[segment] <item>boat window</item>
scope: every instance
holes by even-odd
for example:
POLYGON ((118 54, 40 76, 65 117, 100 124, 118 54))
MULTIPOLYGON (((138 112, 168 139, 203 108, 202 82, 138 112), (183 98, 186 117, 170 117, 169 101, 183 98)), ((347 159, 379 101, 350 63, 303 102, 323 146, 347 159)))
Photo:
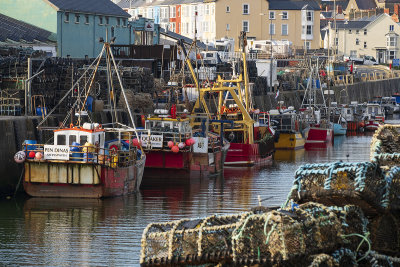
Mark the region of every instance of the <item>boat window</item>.
POLYGON ((368 109, 369 113, 372 113, 372 107, 369 107, 368 109))
POLYGON ((83 145, 88 141, 88 137, 86 136, 80 136, 80 144, 83 145))
POLYGON ((347 114, 351 114, 351 110, 349 108, 347 111, 347 114))
POLYGON ((57 135, 57 145, 66 145, 66 136, 64 135, 57 135))
POLYGON ((374 112, 377 113, 378 113, 378 107, 375 107, 374 112))
POLYGON ((74 135, 69 135, 69 145, 72 145, 73 142, 76 142, 76 136, 74 135))

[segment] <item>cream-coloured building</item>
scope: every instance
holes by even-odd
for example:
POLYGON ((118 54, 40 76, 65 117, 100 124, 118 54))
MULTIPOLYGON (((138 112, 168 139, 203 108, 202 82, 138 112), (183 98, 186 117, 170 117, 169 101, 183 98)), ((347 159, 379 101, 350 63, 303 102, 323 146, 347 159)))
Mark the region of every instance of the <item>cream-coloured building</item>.
POLYGON ((259 40, 279 40, 289 41, 297 48, 320 49, 320 8, 316 0, 298 0, 138 0, 130 4, 126 11, 134 16, 138 15, 155 20, 155 23, 160 23, 161 27, 190 38, 195 38, 195 29, 197 29, 196 38, 203 42, 212 45, 218 40, 225 37, 235 38, 235 49, 238 49, 238 40, 241 31, 247 32, 248 39, 259 40), (174 14, 176 18, 170 15, 174 14))
POLYGON ((335 34, 333 22, 327 26, 327 33, 324 39, 325 48, 330 47, 333 51, 336 49, 339 56, 354 57, 373 56, 381 63, 391 63, 393 59, 400 57, 399 51, 400 47, 399 37, 400 35, 400 26, 392 20, 390 16, 386 14, 382 14, 376 17, 375 16, 354 21, 341 21, 336 23, 337 34, 335 34))

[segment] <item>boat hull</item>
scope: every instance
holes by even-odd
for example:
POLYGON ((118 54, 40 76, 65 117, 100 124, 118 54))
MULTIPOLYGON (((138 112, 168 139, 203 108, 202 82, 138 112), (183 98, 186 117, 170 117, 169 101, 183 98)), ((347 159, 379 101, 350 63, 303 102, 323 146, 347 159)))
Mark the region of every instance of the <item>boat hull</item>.
POLYGON ((345 135, 346 135, 347 130, 347 126, 345 127, 344 127, 340 124, 336 123, 332 124, 334 125, 334 131, 333 129, 334 135, 338 136, 345 135))
POLYGON ((274 152, 274 144, 272 139, 264 143, 249 144, 235 143, 231 143, 226 157, 225 166, 238 167, 250 167, 256 165, 261 165, 266 163, 270 161, 274 152))
POLYGON ((308 136, 306 142, 306 144, 325 143, 331 142, 333 138, 333 130, 329 128, 325 128, 311 127, 308 132, 308 136))
POLYGON ((229 146, 227 143, 221 150, 213 152, 207 153, 181 152, 175 153, 168 151, 150 151, 146 153, 147 157, 144 174, 144 178, 147 183, 149 178, 153 181, 155 179, 181 179, 198 178, 221 174, 223 171, 223 167, 225 159, 229 146))
POLYGON ((292 150, 300 149, 304 148, 305 143, 305 139, 303 137, 300 133, 286 133, 280 132, 278 140, 274 143, 275 149, 292 150))
POLYGON ((145 156, 141 160, 137 161, 135 165, 113 168, 96 164, 85 163, 59 162, 37 162, 31 161, 25 162, 25 175, 23 185, 26 193, 31 196, 36 197, 84 198, 95 198, 112 197, 124 195, 135 192, 139 189, 141 182, 144 168, 145 156))
POLYGON ((365 126, 365 130, 368 131, 374 131, 378 129, 380 125, 381 124, 375 121, 369 121, 365 126))

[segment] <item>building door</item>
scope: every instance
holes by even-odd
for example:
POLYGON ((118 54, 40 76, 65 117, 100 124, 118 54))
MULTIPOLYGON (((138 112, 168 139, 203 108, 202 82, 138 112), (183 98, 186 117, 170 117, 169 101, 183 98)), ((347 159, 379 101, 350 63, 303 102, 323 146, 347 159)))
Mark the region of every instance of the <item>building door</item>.
POLYGON ((384 50, 377 50, 377 59, 379 63, 384 63, 386 62, 385 55, 386 54, 384 50))

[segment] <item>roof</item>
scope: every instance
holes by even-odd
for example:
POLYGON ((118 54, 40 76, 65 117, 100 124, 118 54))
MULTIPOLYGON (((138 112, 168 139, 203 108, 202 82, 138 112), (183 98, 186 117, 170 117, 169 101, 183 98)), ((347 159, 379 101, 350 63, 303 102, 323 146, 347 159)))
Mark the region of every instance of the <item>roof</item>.
MULTIPOLYGON (((372 21, 364 20, 360 20, 358 21, 337 21, 336 24, 336 28, 339 29, 361 29, 367 26, 372 21)), ((333 27, 333 24, 330 25, 333 27)))
POLYGON ((122 0, 116 4, 118 5, 118 6, 125 9, 149 6, 161 6, 174 5, 191 4, 198 3, 202 3, 205 1, 201 0, 155 0, 151 2, 147 2, 146 0, 122 0))
MULTIPOLYGON (((160 33, 178 41, 178 40, 183 39, 184 42, 188 44, 192 44, 193 43, 193 39, 189 38, 184 36, 170 31, 163 28, 160 28, 160 33)), ((208 46, 204 43, 199 41, 197 41, 197 46, 201 49, 206 50, 206 49, 210 50, 214 50, 214 48, 210 46, 208 46)))
POLYGON ((328 12, 324 11, 326 12, 321 12, 321 15, 325 18, 332 18, 333 16, 333 12, 329 11, 328 12))
POLYGON ((357 5, 360 10, 366 10, 375 9, 377 7, 375 1, 373 0, 355 0, 357 5))
POLYGON ((45 0, 60 10, 72 12, 78 12, 96 14, 108 15, 124 17, 129 17, 131 16, 127 13, 120 7, 109 0, 45 0))
POLYGON ((310 10, 320 10, 320 6, 319 5, 316 1, 312 0, 307 1, 287 0, 270 0, 269 3, 269 9, 272 10, 300 10, 307 5, 308 5, 307 9, 310 10))
POLYGON ((17 42, 23 41, 31 43, 36 41, 45 42, 50 42, 55 41, 52 37, 52 33, 48 31, 43 29, 10 17, 0 14, 0 42, 4 41, 9 40, 17 42))
MULTIPOLYGON (((336 1, 336 7, 337 6, 341 6, 343 10, 347 8, 349 1, 336 1)), ((321 2, 322 6, 327 6, 331 7, 332 10, 333 8, 335 3, 334 3, 335 1, 323 1, 321 2)))

